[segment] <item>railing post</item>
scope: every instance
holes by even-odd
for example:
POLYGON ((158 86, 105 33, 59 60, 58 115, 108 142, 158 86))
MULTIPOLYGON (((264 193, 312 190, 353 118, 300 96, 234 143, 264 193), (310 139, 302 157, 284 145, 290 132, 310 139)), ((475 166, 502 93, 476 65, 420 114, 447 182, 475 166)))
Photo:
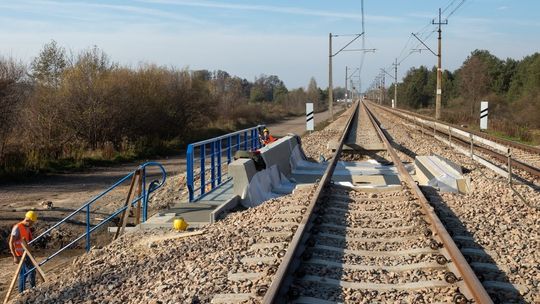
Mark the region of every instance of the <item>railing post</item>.
POLYGON ((200 192, 201 190, 201 196, 204 195, 205 191, 205 152, 206 144, 202 144, 200 150, 201 148, 200 155, 200 166, 201 174, 200 172, 201 187, 200 192))
POLYGON ((244 150, 247 151, 248 149, 248 131, 245 131, 244 134, 244 150))
POLYGON ((508 146, 507 150, 508 164, 508 182, 511 186, 512 184, 512 175, 511 158, 511 150, 508 146))
POLYGON ((255 128, 255 149, 257 149, 261 148, 259 137, 259 126, 258 126, 256 127, 255 128))
POLYGON ((194 167, 194 149, 193 145, 189 144, 187 148, 186 156, 187 164, 187 184, 189 196, 189 202, 192 202, 194 198, 194 171, 193 173, 194 167))
POLYGON ((251 132, 251 139, 252 151, 256 150, 257 149, 256 142, 256 129, 252 129, 251 132))
POLYGON ((227 139, 227 164, 231 163, 232 157, 232 148, 231 143, 232 145, 232 140, 231 136, 228 136, 227 139))
POLYGON ((89 252, 91 247, 90 234, 90 205, 89 203, 86 207, 86 251, 89 252))
POLYGON ((469 133, 470 141, 470 157, 473 158, 474 158, 474 145, 473 134, 471 133, 469 133))
POLYGON ((149 195, 148 190, 146 186, 146 168, 145 166, 142 170, 142 183, 143 187, 142 192, 143 190, 142 196, 143 202, 142 221, 145 222, 146 222, 148 213, 148 201, 149 195))
POLYGON ((216 142, 212 142, 211 144, 210 142, 211 158, 211 189, 214 189, 215 187, 215 176, 216 172, 215 163, 216 152, 215 145, 216 147, 216 142))
POLYGON ((239 132, 236 136, 236 151, 239 151, 241 146, 241 137, 239 132))
POLYGON ((221 184, 222 180, 222 176, 221 178, 222 172, 222 167, 221 169, 222 161, 222 142, 220 138, 217 142, 216 140, 217 150, 217 183, 220 184, 221 184))

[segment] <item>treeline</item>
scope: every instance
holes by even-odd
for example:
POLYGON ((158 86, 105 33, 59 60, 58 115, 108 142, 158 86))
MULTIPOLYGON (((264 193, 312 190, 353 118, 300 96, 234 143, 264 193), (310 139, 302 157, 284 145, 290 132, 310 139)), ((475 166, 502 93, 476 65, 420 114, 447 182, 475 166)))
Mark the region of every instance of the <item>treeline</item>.
POLYGON ((101 49, 94 47, 82 51, 75 55, 69 55, 65 49, 53 41, 45 45, 37 57, 28 65, 12 58, 0 57, 0 176, 12 175, 18 172, 36 171, 58 167, 81 166, 93 160, 111 160, 154 155, 172 146, 179 148, 187 142, 253 124, 272 121, 287 115, 298 115, 304 113, 306 100, 314 101, 318 110, 324 110, 326 93, 319 88, 313 78, 306 89, 289 90, 277 76, 262 75, 252 81, 233 76, 224 71, 191 70, 145 64, 135 67, 123 66, 114 62, 101 49))
MULTIPOLYGON (((540 142, 540 53, 535 53, 520 60, 510 59, 502 60, 484 50, 475 50, 467 58, 459 69, 453 72, 445 70, 443 74, 443 119, 453 123, 477 126, 479 122, 480 100, 489 101, 489 119, 490 127, 493 131, 522 140, 540 142)), ((429 69, 423 66, 417 68, 411 68, 404 77, 403 82, 398 85, 398 103, 402 106, 414 109, 428 108, 433 109, 435 101, 436 75, 436 68, 429 69)), ((387 101, 393 97, 393 87, 388 87, 387 92, 387 101)))

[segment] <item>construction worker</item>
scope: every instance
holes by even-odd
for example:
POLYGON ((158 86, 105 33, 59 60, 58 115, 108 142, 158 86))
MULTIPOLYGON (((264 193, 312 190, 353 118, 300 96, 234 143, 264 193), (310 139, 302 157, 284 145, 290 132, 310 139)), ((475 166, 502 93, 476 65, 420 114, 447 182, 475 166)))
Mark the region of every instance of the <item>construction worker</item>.
MULTIPOLYGON (((27 243, 32 240, 31 226, 37 221, 37 213, 34 211, 28 211, 25 215, 24 220, 14 225, 11 232, 9 242, 9 247, 15 264, 19 263, 24 251, 22 244, 23 241, 27 243)), ((20 270, 19 277, 19 292, 24 292, 27 276, 28 276, 30 280, 30 286, 35 288, 36 275, 34 271, 27 275, 28 270, 32 269, 33 265, 29 257, 26 257, 20 270)))
POLYGON ((271 136, 269 130, 266 128, 263 129, 263 134, 261 138, 261 143, 262 141, 263 146, 267 146, 269 144, 275 141, 276 141, 276 137, 275 139, 272 135, 271 136))

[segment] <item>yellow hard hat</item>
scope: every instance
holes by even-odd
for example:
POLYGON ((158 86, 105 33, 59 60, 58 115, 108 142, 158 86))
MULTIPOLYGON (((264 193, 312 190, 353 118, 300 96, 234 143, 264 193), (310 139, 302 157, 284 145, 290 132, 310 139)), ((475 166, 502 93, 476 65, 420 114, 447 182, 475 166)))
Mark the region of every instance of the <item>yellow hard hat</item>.
POLYGON ((174 229, 177 231, 185 231, 189 225, 187 223, 183 218, 176 218, 178 219, 174 219, 173 224, 174 229))
POLYGON ((269 130, 266 128, 264 128, 263 130, 263 134, 264 132, 268 132, 269 134, 269 130))
POLYGON ((29 219, 34 222, 38 221, 37 220, 37 216, 38 217, 36 212, 31 210, 29 211, 25 214, 25 218, 29 219))

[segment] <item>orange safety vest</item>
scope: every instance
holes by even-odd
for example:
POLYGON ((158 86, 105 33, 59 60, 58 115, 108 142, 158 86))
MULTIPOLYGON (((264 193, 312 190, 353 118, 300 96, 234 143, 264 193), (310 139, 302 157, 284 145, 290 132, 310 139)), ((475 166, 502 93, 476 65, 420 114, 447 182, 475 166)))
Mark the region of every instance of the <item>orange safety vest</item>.
POLYGON ((268 138, 263 140, 264 145, 267 145, 275 141, 276 141, 276 137, 275 139, 272 135, 268 135, 268 138))
POLYGON ((24 222, 20 222, 17 224, 13 226, 15 227, 16 225, 19 231, 19 238, 13 241, 14 245, 15 253, 18 256, 22 256, 24 252, 24 249, 22 245, 22 241, 23 239, 27 242, 31 241, 32 239, 32 235, 30 230, 27 226, 22 223, 24 222))

